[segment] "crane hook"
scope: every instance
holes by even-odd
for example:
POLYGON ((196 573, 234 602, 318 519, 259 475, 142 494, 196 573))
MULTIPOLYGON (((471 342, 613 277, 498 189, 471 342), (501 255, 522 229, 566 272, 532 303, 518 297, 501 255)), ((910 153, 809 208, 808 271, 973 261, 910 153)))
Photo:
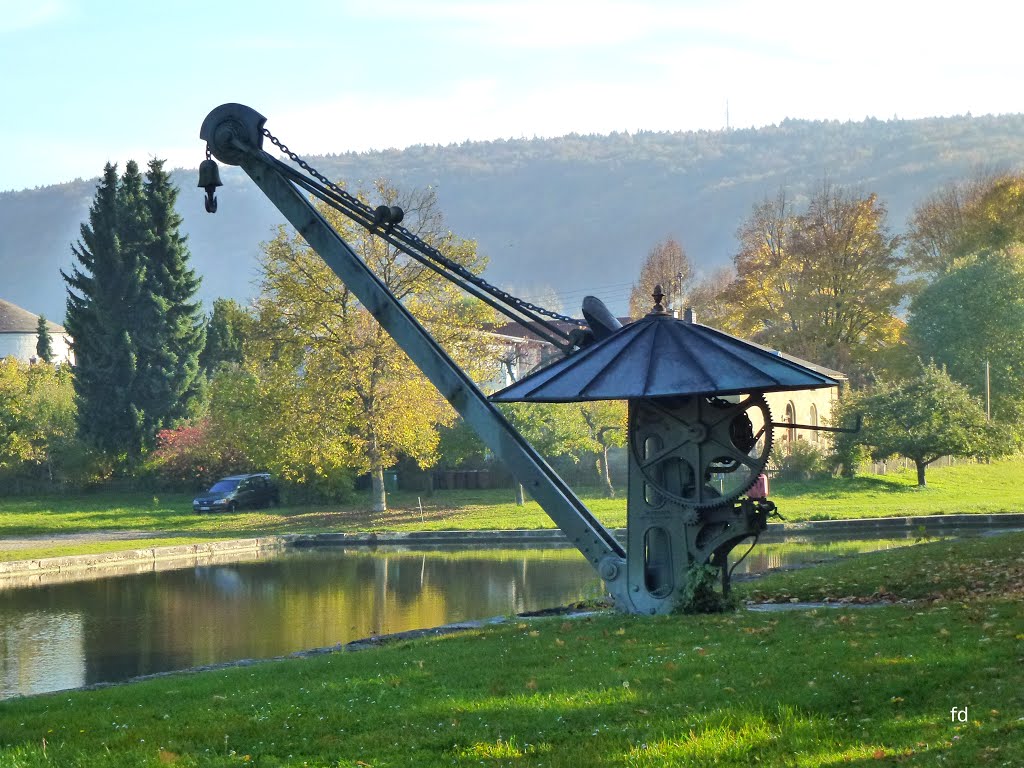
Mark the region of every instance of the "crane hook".
POLYGON ((217 210, 217 200, 214 193, 217 187, 223 186, 220 178, 218 164, 212 159, 210 147, 207 145, 206 158, 200 165, 199 170, 199 182, 197 186, 205 189, 206 195, 205 202, 205 208, 208 213, 215 213, 217 210))

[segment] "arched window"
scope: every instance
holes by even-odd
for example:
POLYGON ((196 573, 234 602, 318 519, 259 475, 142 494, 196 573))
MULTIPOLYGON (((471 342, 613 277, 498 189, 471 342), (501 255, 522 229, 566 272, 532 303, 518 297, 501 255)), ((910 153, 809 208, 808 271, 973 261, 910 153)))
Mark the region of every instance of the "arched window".
MULTIPOLYGON (((816 405, 812 404, 810 407, 810 415, 809 426, 818 427, 818 413, 816 405)), ((819 432, 815 431, 810 431, 810 438, 811 442, 816 443, 819 441, 819 432)))

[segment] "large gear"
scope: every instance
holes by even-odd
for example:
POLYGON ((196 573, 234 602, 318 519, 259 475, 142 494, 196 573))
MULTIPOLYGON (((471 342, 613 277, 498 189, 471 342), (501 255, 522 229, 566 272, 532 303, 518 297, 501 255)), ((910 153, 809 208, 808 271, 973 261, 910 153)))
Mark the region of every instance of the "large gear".
POLYGON ((638 401, 632 410, 630 431, 633 456, 646 482, 658 497, 696 508, 719 506, 733 501, 750 489, 767 464, 772 445, 771 413, 766 400, 760 393, 733 398, 696 396, 638 401), (712 486, 712 475, 720 475, 721 489, 712 486))

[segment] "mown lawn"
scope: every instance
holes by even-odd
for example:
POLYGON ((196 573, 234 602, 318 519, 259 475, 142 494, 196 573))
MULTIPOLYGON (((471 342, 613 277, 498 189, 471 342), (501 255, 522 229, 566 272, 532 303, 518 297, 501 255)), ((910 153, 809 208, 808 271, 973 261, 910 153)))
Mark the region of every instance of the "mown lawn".
MULTIPOLYGON (((403 492, 390 495, 390 511, 381 515, 370 514, 365 496, 348 503, 317 507, 289 507, 232 514, 198 515, 191 513, 191 497, 181 494, 92 494, 76 497, 0 498, 0 538, 61 535, 95 531, 125 530, 138 531, 138 541, 114 549, 300 532, 471 529, 550 528, 555 525, 534 501, 516 508, 511 489, 439 491, 429 496, 403 492)), ((775 481, 771 495, 787 521, 915 515, 1009 512, 1022 511, 1019 489, 1024 485, 1024 458, 983 464, 965 464, 928 470, 929 487, 919 490, 913 470, 879 476, 862 476, 854 479, 830 478, 807 482, 775 481)), ((109 551, 109 542, 42 545, 36 548, 0 551, 0 560, 24 559, 51 555, 109 551)), ((583 488, 582 497, 594 514, 609 527, 626 526, 625 499, 606 499, 583 488)))
POLYGON ((747 593, 784 601, 807 598, 870 598, 884 585, 884 595, 917 601, 895 606, 709 616, 628 617, 607 613, 581 618, 526 620, 440 639, 401 642, 379 649, 170 677, 88 692, 66 692, 0 703, 0 766, 32 768, 39 766, 643 766, 1021 766, 1024 758, 1024 533, 928 544, 776 576, 746 586, 747 593), (951 713, 966 710, 962 723, 951 713))

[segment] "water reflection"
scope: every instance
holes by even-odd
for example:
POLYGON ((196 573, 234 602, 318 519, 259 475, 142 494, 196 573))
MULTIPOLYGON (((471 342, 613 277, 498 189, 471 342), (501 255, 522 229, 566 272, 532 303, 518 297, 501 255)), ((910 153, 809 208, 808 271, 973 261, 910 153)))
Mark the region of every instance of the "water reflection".
POLYGON ((73 687, 83 685, 86 679, 83 642, 83 614, 75 612, 58 611, 30 611, 10 618, 0 613, 0 690, 5 695, 42 693, 53 689, 50 680, 57 679, 66 682, 60 687, 73 687))
MULTIPOLYGON (((557 606, 602 595, 602 586, 591 568, 574 548, 420 551, 382 547, 376 550, 336 548, 269 553, 258 561, 204 566, 77 582, 0 590, 0 699, 239 659, 272 657, 312 648, 330 646, 368 636, 557 606)), ((906 540, 760 544, 736 570, 736 574, 831 556, 912 543, 906 540)))
POLYGON ((574 549, 425 552, 328 549, 277 554, 261 561, 0 591, 0 699, 230 660, 269 657, 346 642, 371 635, 543 608, 601 595, 601 587, 588 563, 574 549))

